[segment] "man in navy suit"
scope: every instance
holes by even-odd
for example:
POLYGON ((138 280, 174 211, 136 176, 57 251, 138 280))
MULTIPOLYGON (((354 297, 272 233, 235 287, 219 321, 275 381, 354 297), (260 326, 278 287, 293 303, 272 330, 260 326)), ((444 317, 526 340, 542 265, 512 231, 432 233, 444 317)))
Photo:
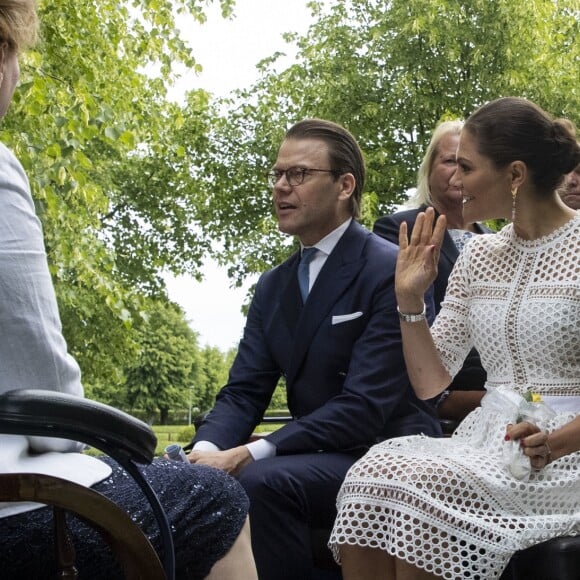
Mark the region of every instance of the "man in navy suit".
POLYGON ((237 475, 249 495, 252 542, 260 580, 309 580, 313 572, 309 528, 333 526, 336 496, 347 470, 371 445, 388 437, 420 433, 440 435, 440 427, 430 407, 416 398, 406 376, 394 290, 396 246, 364 229, 357 222, 365 172, 362 154, 353 136, 337 124, 312 118, 296 124, 287 132, 270 175, 273 187, 273 201, 281 232, 297 236, 301 248, 282 264, 263 274, 258 281, 237 355, 227 383, 217 396, 215 405, 196 434, 189 461, 211 465, 237 475), (293 420, 261 440, 247 444, 248 438, 262 418, 280 377, 285 378, 288 407, 293 420), (303 249, 314 248, 302 299, 298 277, 298 268, 303 249))

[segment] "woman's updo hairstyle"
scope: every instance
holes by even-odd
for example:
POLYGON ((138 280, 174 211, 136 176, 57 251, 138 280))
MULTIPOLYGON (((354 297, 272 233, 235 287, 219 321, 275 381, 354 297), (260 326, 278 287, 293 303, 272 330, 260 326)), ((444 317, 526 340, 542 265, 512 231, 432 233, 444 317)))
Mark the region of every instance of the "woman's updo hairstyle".
POLYGON ((0 43, 7 43, 9 50, 18 53, 25 49, 34 45, 37 39, 38 23, 36 11, 36 0, 0 0, 0 43))
POLYGON ((555 119, 532 102, 522 98, 512 97, 503 97, 490 102, 477 109, 466 121, 464 129, 476 138, 479 153, 490 159, 498 169, 514 161, 521 161, 526 164, 532 181, 540 191, 548 193, 554 191, 562 181, 565 174, 573 170, 580 162, 580 147, 576 141, 574 125, 567 119, 555 119))

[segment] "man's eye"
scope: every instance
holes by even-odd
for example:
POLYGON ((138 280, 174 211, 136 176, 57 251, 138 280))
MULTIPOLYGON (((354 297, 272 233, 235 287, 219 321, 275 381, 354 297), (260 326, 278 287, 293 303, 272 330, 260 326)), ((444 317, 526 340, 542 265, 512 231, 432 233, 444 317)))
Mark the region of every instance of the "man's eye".
POLYGON ((290 179, 300 179, 303 175, 305 171, 304 169, 300 168, 291 168, 287 173, 290 179))

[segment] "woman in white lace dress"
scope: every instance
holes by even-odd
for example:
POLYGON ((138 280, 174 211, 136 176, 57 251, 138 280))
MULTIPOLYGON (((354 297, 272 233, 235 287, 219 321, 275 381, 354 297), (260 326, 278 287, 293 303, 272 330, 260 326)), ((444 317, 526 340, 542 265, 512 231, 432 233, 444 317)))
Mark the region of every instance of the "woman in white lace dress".
POLYGON ((513 219, 499 234, 476 236, 469 242, 455 265, 442 309, 430 331, 422 314, 424 292, 436 275, 438 251, 446 225, 443 216, 434 226, 432 209, 418 218, 409 241, 404 223, 401 228, 396 287, 405 355, 411 381, 420 398, 431 398, 446 387, 471 347, 477 347, 488 376, 482 407, 469 414, 451 439, 434 439, 418 436, 393 439, 375 446, 349 470, 337 501, 338 513, 330 544, 347 580, 449 578, 498 579, 513 553, 552 537, 580 534, 580 214, 564 205, 556 192, 563 176, 580 162, 580 149, 567 123, 555 120, 528 100, 508 97, 484 105, 467 120, 459 141, 456 181, 463 191, 465 219, 469 222, 498 218, 513 219), (556 415, 535 424, 517 421, 507 401, 498 397, 508 387, 507 395, 537 392, 556 415), (524 472, 513 476, 504 452, 513 446, 524 463, 524 472))

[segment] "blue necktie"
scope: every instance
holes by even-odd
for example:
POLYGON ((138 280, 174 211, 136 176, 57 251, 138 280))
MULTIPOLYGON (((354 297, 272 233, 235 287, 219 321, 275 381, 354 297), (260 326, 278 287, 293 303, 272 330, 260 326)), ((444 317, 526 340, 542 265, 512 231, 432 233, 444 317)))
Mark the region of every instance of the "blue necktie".
POLYGON ((309 264, 318 250, 314 247, 303 249, 300 262, 298 266, 298 280, 303 303, 306 301, 309 291, 309 264))

